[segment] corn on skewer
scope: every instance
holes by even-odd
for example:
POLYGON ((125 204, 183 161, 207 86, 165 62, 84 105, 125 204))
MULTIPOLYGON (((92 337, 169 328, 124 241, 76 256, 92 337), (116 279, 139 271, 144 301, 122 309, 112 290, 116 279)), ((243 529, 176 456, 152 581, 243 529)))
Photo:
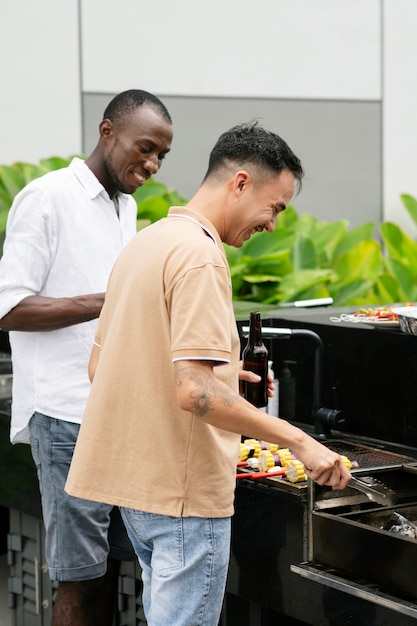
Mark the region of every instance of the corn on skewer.
POLYGON ((286 476, 289 481, 293 483, 302 481, 307 480, 307 477, 304 470, 304 466, 302 462, 298 460, 292 459, 287 461, 286 468, 285 466, 286 476))
MULTIPOLYGON (((240 461, 248 460, 248 465, 254 469, 256 468, 263 473, 273 472, 279 469, 279 465, 283 469, 288 480, 293 483, 307 480, 304 466, 302 462, 294 458, 291 452, 288 448, 279 448, 279 444, 274 444, 267 442, 262 442, 255 439, 246 439, 240 448, 240 461)), ((352 462, 344 455, 340 455, 341 460, 347 469, 351 469, 356 462, 352 462)))

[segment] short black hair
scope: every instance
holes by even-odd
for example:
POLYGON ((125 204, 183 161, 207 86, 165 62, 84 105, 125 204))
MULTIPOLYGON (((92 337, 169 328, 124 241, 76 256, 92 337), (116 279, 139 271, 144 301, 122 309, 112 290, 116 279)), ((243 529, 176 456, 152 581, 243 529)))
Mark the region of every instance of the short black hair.
POLYGON ((299 190, 304 173, 301 162, 282 138, 276 134, 260 126, 257 120, 248 122, 237 125, 225 132, 220 136, 210 154, 208 168, 204 180, 227 165, 232 164, 242 167, 250 165, 275 173, 279 173, 286 168, 294 174, 299 190))
POLYGON ((154 107, 166 121, 172 124, 172 119, 166 107, 158 97, 144 90, 132 89, 121 92, 113 98, 106 108, 103 115, 103 120, 108 119, 114 124, 118 124, 124 118, 132 113, 138 108, 146 105, 154 107))

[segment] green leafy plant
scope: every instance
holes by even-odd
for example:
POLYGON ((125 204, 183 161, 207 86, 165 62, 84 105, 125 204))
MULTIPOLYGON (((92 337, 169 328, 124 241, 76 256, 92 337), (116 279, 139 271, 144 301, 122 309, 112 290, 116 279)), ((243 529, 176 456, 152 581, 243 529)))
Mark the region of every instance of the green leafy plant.
MULTIPOLYGON (((239 249, 225 246, 231 273, 236 312, 247 314, 254 306, 264 312, 287 302, 305 299, 331 297, 337 306, 417 301, 417 244, 393 222, 383 222, 378 228, 371 222, 349 229, 348 220, 340 220, 329 223, 319 220, 308 214, 299 215, 294 207, 290 206, 279 217, 274 233, 257 233, 239 249)), ((19 162, 9 165, 0 166, 0 246, 3 238, 8 213, 14 197, 29 181, 49 171, 66 166, 72 158, 51 157, 34 164, 19 162)), ((188 201, 179 192, 151 178, 132 195, 138 203, 138 230, 165 216, 170 206, 182 206, 188 201)), ((413 220, 417 225, 417 199, 404 193, 399 197, 413 220)))
MULTIPOLYGON (((234 297, 240 301, 261 302, 272 307, 296 300, 331 297, 337 306, 388 303, 417 300, 417 244, 396 225, 389 222, 382 223, 377 233, 373 223, 367 223, 349 230, 347 220, 342 220, 331 223, 320 221, 310 215, 299 216, 294 207, 290 206, 279 217, 274 233, 257 233, 239 249, 225 247, 231 271, 234 297), (376 238, 379 233, 382 242, 376 238)), ((400 199, 417 225, 417 200, 408 195, 402 195, 400 199)))
POLYGON ((167 215, 168 211, 171 206, 182 206, 186 204, 187 199, 174 189, 170 189, 166 185, 151 178, 146 181, 144 185, 138 188, 133 195, 138 205, 138 230, 167 215))

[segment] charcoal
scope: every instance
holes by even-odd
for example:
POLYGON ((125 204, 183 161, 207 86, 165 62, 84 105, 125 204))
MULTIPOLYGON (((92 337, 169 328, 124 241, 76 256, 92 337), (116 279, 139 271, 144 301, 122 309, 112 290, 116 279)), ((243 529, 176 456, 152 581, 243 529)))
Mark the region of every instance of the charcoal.
POLYGON ((384 526, 384 530, 404 536, 416 539, 417 537, 417 526, 409 520, 403 516, 396 512, 394 512, 384 526))

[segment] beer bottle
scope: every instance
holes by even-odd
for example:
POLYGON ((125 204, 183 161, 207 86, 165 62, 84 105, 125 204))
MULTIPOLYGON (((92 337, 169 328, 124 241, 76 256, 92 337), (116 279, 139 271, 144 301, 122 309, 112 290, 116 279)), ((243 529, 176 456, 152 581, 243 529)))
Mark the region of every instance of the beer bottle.
POLYGON ((245 399, 257 407, 265 407, 268 403, 268 396, 267 391, 268 385, 267 381, 268 373, 268 352, 262 340, 262 333, 261 316, 260 312, 250 312, 249 336, 247 344, 243 351, 242 357, 243 359, 243 369, 251 371, 255 373, 261 377, 261 381, 254 383, 245 382, 243 395, 245 399))

